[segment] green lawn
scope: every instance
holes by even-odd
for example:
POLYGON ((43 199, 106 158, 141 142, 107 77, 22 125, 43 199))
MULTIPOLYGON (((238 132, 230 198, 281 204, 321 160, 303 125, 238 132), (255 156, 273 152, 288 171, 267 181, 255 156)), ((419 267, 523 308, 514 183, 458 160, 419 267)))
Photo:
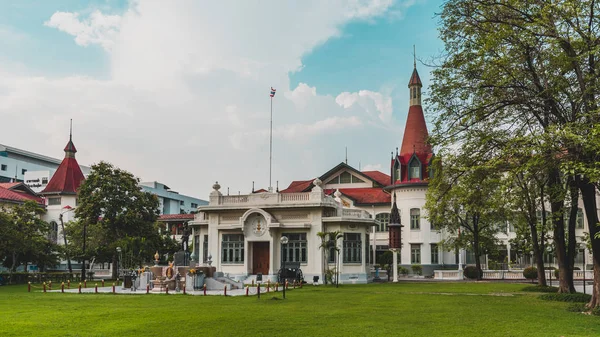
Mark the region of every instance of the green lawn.
POLYGON ((567 303, 543 301, 537 298, 538 294, 521 292, 524 284, 480 283, 416 283, 345 285, 337 289, 330 286, 309 286, 289 292, 286 300, 272 300, 273 296, 281 298, 281 293, 262 294, 260 301, 255 297, 244 297, 161 295, 146 296, 43 293, 39 292, 27 293, 27 286, 0 286, 0 336, 277 336, 374 336, 378 335, 401 336, 600 336, 600 318, 566 311, 567 303))

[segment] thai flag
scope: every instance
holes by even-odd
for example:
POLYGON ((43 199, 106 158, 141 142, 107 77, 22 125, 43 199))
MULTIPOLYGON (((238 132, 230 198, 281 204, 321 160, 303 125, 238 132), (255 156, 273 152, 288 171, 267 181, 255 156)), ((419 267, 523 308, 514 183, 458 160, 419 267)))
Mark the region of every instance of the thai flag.
POLYGON ((271 86, 270 97, 274 97, 276 92, 276 89, 275 89, 272 87, 271 86))

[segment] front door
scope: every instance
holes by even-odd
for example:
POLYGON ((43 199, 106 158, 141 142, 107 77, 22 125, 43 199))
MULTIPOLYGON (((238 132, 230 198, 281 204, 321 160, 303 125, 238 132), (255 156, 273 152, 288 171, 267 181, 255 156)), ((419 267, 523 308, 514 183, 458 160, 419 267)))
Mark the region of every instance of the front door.
POLYGON ((252 273, 256 275, 256 274, 261 273, 264 275, 268 275, 269 271, 269 265, 270 255, 269 242, 253 242, 252 246, 253 256, 252 262, 253 264, 253 269, 252 273))

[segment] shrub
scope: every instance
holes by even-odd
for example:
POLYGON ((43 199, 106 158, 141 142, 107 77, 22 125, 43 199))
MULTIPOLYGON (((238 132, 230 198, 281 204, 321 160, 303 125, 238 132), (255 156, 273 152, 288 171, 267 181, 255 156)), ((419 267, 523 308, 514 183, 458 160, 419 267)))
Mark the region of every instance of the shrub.
POLYGON ((570 302, 589 302, 592 296, 588 294, 578 293, 550 293, 546 294, 540 295, 539 299, 551 301, 570 302))
POLYGON ((420 275, 422 275, 422 266, 419 264, 414 264, 410 266, 413 272, 413 274, 420 275))
POLYGON ((399 273, 404 276, 407 276, 409 274, 409 270, 407 268, 400 266, 398 266, 399 273))
POLYGON ((559 279, 559 269, 555 269, 554 272, 554 277, 557 279, 559 279))
POLYGON ((523 276, 527 279, 532 280, 537 279, 538 275, 537 274, 537 268, 535 267, 526 267, 523 272, 523 276))
POLYGON ((587 310, 585 304, 581 303, 572 303, 567 307, 567 311, 572 312, 580 312, 578 313, 584 312, 587 310))
POLYGON ((480 271, 479 272, 476 266, 467 266, 466 268, 465 266, 463 273, 466 278, 471 279, 478 279, 478 273, 480 277, 484 274, 480 271))
POLYGON ((529 286, 525 287, 520 291, 529 292, 536 292, 551 293, 555 293, 558 291, 558 287, 544 286, 534 285, 536 286, 529 286))

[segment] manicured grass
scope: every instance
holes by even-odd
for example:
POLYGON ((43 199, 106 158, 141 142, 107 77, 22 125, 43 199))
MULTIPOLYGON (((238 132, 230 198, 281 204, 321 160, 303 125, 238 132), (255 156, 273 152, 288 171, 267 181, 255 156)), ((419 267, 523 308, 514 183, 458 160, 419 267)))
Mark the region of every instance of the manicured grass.
POLYGON ((27 293, 27 286, 0 286, 0 336, 196 336, 365 336, 369 335, 414 336, 600 336, 600 318, 567 311, 568 303, 545 301, 538 299, 539 294, 519 291, 526 285, 497 283, 431 283, 417 282, 393 284, 345 285, 337 289, 331 286, 309 286, 288 292, 287 300, 272 300, 273 296, 281 299, 281 293, 263 293, 260 300, 255 297, 242 297, 161 295, 143 296, 100 294, 27 293))

